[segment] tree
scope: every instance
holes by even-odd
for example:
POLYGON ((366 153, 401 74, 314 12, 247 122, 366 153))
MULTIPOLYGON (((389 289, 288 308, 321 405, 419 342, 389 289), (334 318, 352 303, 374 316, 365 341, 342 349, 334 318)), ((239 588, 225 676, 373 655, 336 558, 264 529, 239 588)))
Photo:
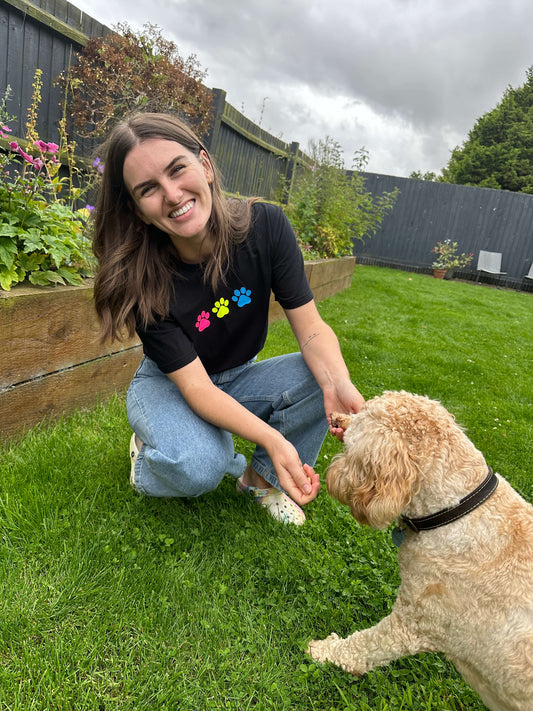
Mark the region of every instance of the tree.
POLYGON ((415 171, 412 171, 408 178, 412 179, 416 179, 426 181, 433 182, 437 180, 437 175, 431 171, 427 171, 423 173, 419 170, 415 171))
POLYGON ((443 170, 441 180, 445 182, 483 187, 498 188, 519 192, 533 193, 533 66, 527 70, 527 80, 524 86, 515 89, 508 87, 500 103, 492 110, 478 119, 462 146, 454 149, 447 165, 443 170))
POLYGON ((169 112, 176 112, 193 126, 200 135, 205 134, 209 128, 211 111, 211 93, 201 83, 206 73, 200 69, 195 54, 183 59, 174 43, 163 38, 157 26, 145 24, 142 32, 136 33, 125 23, 116 25, 117 31, 102 38, 93 37, 77 56, 76 63, 63 72, 56 80, 66 96, 67 113, 79 135, 86 137, 100 137, 106 134, 115 122, 134 110, 147 110, 169 112))

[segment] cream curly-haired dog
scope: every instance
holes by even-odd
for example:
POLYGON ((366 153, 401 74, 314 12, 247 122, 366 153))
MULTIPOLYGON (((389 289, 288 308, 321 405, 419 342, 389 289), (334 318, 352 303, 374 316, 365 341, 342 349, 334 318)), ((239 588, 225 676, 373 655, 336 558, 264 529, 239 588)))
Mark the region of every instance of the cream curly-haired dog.
POLYGON ((342 639, 335 634, 309 643, 308 652, 317 662, 328 660, 356 676, 401 657, 422 652, 443 652, 492 711, 533 711, 533 507, 521 498, 505 479, 491 472, 483 457, 441 403, 405 392, 387 392, 369 401, 357 415, 332 415, 344 431, 344 450, 331 465, 327 477, 327 487, 332 496, 348 506, 358 522, 383 529, 399 518, 397 529, 401 583, 391 614, 374 626, 342 639))

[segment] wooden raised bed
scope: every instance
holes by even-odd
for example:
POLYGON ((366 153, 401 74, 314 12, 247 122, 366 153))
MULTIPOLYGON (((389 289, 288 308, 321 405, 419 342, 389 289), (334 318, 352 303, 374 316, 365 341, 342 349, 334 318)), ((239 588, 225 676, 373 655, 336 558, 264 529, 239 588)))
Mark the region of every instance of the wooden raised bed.
MULTIPOLYGON (((52 419, 80 408, 89 407, 117 392, 125 392, 142 356, 142 348, 137 338, 102 346, 98 342, 99 328, 92 300, 92 285, 88 283, 79 287, 14 288, 11 292, 0 292, 0 350, 2 361, 0 372, 0 441, 4 442, 45 419, 52 419)), ((356 258, 345 258, 306 263, 306 269, 316 300, 324 299, 350 286, 356 258)), ((270 321, 283 317, 283 312, 277 303, 271 300, 270 321)))

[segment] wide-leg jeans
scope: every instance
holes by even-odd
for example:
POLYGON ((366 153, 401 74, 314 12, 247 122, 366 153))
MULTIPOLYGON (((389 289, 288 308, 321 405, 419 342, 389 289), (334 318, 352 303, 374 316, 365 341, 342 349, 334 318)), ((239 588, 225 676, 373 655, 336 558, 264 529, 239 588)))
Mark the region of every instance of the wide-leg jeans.
MULTIPOLYGON (((127 410, 130 426, 143 443, 134 468, 133 484, 140 493, 156 497, 194 497, 216 488, 226 473, 237 478, 242 475, 247 465, 244 455, 235 452, 232 434, 209 423, 194 413, 175 384, 148 357, 144 356, 127 392, 127 410)), ((243 365, 211 376, 213 383, 279 432, 296 447, 302 462, 314 466, 328 428, 322 392, 299 352, 260 361, 254 360, 243 365)), ((263 447, 256 446, 251 463, 256 472, 273 486, 280 488, 271 460, 263 447)))

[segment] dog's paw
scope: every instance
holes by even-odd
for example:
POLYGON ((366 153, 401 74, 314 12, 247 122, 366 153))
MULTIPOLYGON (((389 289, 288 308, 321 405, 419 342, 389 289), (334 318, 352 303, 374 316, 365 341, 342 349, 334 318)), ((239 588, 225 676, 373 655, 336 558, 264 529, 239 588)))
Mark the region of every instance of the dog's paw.
POLYGON ((355 676, 361 676, 366 672, 359 668, 357 661, 353 656, 346 648, 345 641, 336 634, 332 633, 326 638, 322 640, 312 640, 308 643, 307 652, 316 662, 321 663, 328 661, 339 667, 344 671, 355 676))
POLYGON ((337 634, 333 633, 323 640, 312 640, 308 643, 307 652, 315 661, 322 663, 328 660, 333 661, 333 656, 332 643, 340 639, 337 634))

